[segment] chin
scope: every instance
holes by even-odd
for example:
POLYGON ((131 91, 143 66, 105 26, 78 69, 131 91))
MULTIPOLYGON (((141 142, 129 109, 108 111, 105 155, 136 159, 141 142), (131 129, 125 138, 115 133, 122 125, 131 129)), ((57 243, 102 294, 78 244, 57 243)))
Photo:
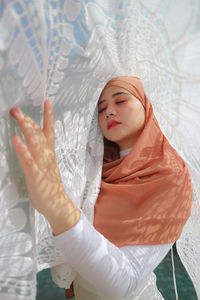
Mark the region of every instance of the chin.
POLYGON ((118 143, 119 143, 125 139, 126 139, 126 137, 120 136, 118 136, 120 135, 116 133, 115 135, 106 137, 107 139, 113 142, 118 143))
POLYGON ((118 143, 119 140, 117 138, 109 137, 105 137, 107 140, 114 143, 118 143))

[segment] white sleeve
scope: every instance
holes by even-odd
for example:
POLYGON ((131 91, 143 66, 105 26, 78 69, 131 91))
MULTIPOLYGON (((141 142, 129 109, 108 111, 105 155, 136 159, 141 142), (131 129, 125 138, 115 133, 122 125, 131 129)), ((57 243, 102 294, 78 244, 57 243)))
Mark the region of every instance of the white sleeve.
POLYGON ((81 217, 78 223, 74 227, 59 235, 54 237, 54 241, 56 245, 63 253, 65 255, 68 262, 80 275, 88 281, 102 294, 112 299, 121 299, 132 294, 140 282, 149 274, 153 271, 166 255, 172 246, 172 244, 156 245, 128 246, 119 248, 110 242, 91 225, 81 210, 81 217))

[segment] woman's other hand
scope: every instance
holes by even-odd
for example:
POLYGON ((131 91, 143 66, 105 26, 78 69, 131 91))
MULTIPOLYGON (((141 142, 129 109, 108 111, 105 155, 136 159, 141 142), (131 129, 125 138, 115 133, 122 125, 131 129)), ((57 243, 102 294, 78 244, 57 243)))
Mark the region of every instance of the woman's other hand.
POLYGON ((50 100, 46 100, 44 103, 44 114, 43 129, 35 122, 18 108, 12 108, 10 112, 17 122, 26 140, 27 144, 25 144, 19 135, 12 138, 12 142, 25 176, 26 185, 29 198, 34 208, 36 209, 46 217, 50 223, 54 233, 56 235, 65 231, 74 226, 78 221, 80 217, 80 211, 73 203, 65 192, 63 187, 59 170, 56 159, 54 147, 55 140, 54 123, 54 116, 50 100))

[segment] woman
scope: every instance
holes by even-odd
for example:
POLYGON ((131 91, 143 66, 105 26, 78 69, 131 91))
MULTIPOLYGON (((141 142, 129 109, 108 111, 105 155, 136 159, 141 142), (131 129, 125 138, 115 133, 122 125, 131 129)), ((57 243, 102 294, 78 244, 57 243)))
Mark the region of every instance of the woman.
MULTIPOLYGON (((183 227, 190 214, 192 195, 192 188, 187 167, 182 159, 170 145, 161 131, 153 113, 152 106, 145 94, 139 78, 135 77, 117 77, 107 83, 102 92, 98 102, 99 124, 104 137, 105 145, 102 181, 99 195, 95 205, 94 218, 94 227, 89 223, 80 209, 74 205, 64 190, 57 165, 54 149, 54 119, 50 101, 45 101, 44 110, 44 125, 42 129, 31 119, 17 108, 12 108, 11 113, 18 123, 27 141, 26 146, 18 136, 14 136, 12 140, 25 176, 26 184, 30 199, 34 207, 47 218, 53 230, 55 243, 63 252, 67 260, 79 274, 74 282, 76 299, 86 300, 109 299, 150 299, 147 282, 151 273, 161 261, 180 235, 183 227)), ((162 299, 162 295, 158 294, 152 299, 162 299)))

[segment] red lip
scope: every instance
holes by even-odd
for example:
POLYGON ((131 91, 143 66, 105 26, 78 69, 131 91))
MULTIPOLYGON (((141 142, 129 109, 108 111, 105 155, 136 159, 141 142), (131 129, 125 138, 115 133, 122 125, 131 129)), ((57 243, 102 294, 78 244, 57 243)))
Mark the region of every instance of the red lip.
POLYGON ((110 128, 115 126, 121 123, 118 122, 113 120, 107 123, 107 129, 111 129, 110 128))

